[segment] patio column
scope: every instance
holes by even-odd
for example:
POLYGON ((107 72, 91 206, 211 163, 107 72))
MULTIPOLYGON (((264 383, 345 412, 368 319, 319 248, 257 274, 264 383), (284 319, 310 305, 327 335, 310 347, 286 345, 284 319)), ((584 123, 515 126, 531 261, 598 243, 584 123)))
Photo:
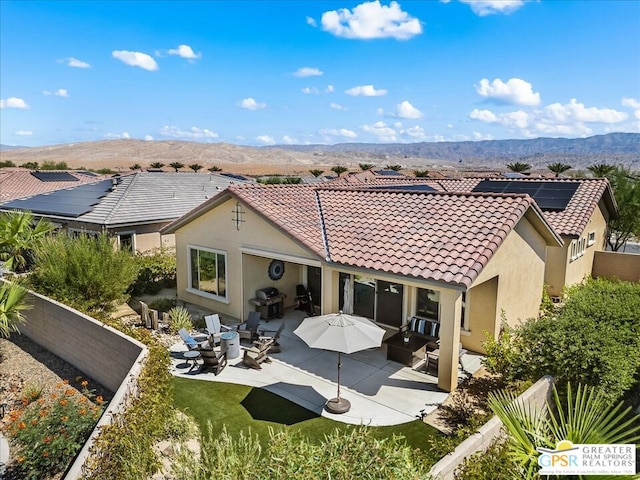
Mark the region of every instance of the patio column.
POLYGON ((440 292, 440 325, 439 336, 440 338, 438 368, 438 387, 446 391, 451 392, 457 387, 458 377, 459 348, 462 299, 462 292, 448 289, 440 292))

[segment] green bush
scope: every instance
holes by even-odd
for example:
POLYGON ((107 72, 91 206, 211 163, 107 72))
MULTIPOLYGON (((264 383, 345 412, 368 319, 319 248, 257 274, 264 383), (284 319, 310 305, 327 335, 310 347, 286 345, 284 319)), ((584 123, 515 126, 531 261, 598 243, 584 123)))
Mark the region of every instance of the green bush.
POLYGON ((163 288, 171 288, 176 286, 176 261, 174 249, 159 249, 149 254, 137 254, 135 258, 138 269, 138 275, 131 288, 133 295, 150 294, 157 294, 163 288))
POLYGON ((469 457, 464 459, 463 463, 455 470, 455 480, 521 480, 521 475, 509 454, 509 447, 507 441, 503 439, 498 439, 493 441, 486 451, 477 453, 469 457))
POLYGON ((179 330, 183 328, 189 331, 193 328, 193 323, 191 315, 188 310, 181 306, 176 306, 169 311, 169 333, 176 334, 179 330))
POLYGON ((159 297, 149 302, 149 308, 156 310, 160 312, 168 312, 176 306, 176 299, 169 297, 159 297))
POLYGON ((53 393, 46 399, 42 397, 35 399, 33 390, 24 393, 23 404, 28 404, 24 410, 10 412, 10 422, 8 431, 18 446, 16 457, 20 478, 37 480, 64 471, 80 449, 102 413, 102 397, 95 397, 95 404, 90 401, 93 396, 83 381, 83 394, 61 382, 53 393))
POLYGON ((487 354, 485 365, 490 372, 502 375, 507 381, 524 380, 534 380, 545 374, 553 375, 560 386, 567 383, 582 384, 598 387, 610 401, 615 401, 638 382, 637 374, 640 369, 640 283, 596 279, 568 289, 564 305, 554 314, 548 314, 538 319, 531 319, 515 329, 505 331, 498 341, 491 340, 485 343, 487 354))
POLYGON ((60 235, 47 238, 35 248, 35 270, 31 277, 32 284, 39 292, 87 313, 99 315, 113 311, 118 303, 122 303, 126 298, 126 293, 137 274, 137 266, 129 252, 114 249, 113 243, 107 236, 93 237, 85 235, 75 238, 60 235))
POLYGON ((208 480, 213 478, 223 480, 260 479, 280 480, 299 479, 385 479, 428 479, 428 471, 422 461, 421 455, 407 446, 401 437, 377 439, 364 427, 355 428, 348 433, 336 431, 326 436, 322 444, 314 444, 305 437, 290 431, 275 432, 271 429, 268 447, 263 451, 257 436, 241 434, 235 439, 224 430, 216 437, 209 423, 209 429, 201 438, 201 453, 199 459, 184 449, 174 465, 174 473, 179 480, 208 480))

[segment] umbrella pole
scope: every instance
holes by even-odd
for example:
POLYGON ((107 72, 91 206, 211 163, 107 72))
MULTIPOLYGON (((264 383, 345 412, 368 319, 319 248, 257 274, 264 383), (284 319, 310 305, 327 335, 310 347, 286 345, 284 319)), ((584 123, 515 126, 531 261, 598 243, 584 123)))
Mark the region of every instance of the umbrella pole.
POLYGON ((339 403, 340 401, 340 380, 341 360, 341 354, 342 353, 338 352, 338 362, 337 381, 337 399, 339 403))

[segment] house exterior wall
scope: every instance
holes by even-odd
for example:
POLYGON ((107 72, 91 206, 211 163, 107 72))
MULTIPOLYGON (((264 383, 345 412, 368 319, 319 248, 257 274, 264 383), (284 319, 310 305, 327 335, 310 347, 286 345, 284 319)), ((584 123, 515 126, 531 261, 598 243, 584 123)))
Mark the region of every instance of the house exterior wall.
MULTIPOLYGON (((167 224, 167 222, 161 223, 135 225, 118 227, 105 229, 107 233, 114 237, 121 233, 133 233, 136 252, 143 253, 152 251, 161 247, 169 248, 175 246, 175 239, 173 234, 161 235, 159 230, 167 224)), ((67 234, 75 232, 86 232, 92 234, 98 234, 105 231, 101 225, 70 221, 66 223, 63 229, 67 234)), ((115 245, 117 246, 117 240, 114 238, 115 245)))
POLYGON ((256 288, 273 286, 287 293, 287 303, 294 299, 295 285, 301 281, 300 270, 294 267, 291 261, 285 263, 285 274, 281 280, 274 282, 268 278, 267 269, 270 259, 278 255, 289 258, 298 258, 311 264, 318 264, 317 257, 284 234, 245 205, 241 205, 244 221, 238 230, 232 220, 236 206, 236 199, 230 199, 179 229, 175 234, 177 265, 177 283, 178 297, 182 300, 237 319, 244 319, 253 308, 246 300, 254 296, 256 288), (188 290, 189 274, 189 246, 210 248, 226 253, 226 277, 227 301, 215 300, 188 290), (264 251, 264 259, 254 253, 264 251), (248 249, 253 253, 248 253, 243 249, 248 249))
POLYGON ((502 311, 510 325, 515 325, 521 320, 537 316, 542 298, 544 279, 546 251, 546 242, 529 221, 524 216, 503 242, 474 282, 467 303, 470 314, 468 325, 469 330, 460 337, 464 346, 471 350, 483 352, 481 345, 485 339, 484 329, 496 336, 499 332, 502 311), (490 308, 486 311, 473 304, 477 302, 490 308), (486 281, 497 282, 497 290, 492 284, 483 285, 486 281), (494 294, 497 308, 492 309, 494 294), (493 312, 493 325, 489 316, 493 312), (474 316, 479 312, 479 316, 474 316))
POLYGON ((591 277, 595 252, 606 250, 606 234, 608 218, 607 211, 602 199, 594 211, 588 223, 579 238, 562 236, 564 243, 562 247, 548 247, 547 256, 548 260, 545 275, 545 283, 549 294, 553 296, 560 296, 565 286, 569 286, 580 282, 586 277, 591 277), (583 242, 584 248, 573 247, 572 242, 578 243, 583 242), (575 251, 574 248, 578 248, 580 255, 572 259, 572 255, 575 251), (589 234, 593 234, 593 238, 590 242, 589 234))

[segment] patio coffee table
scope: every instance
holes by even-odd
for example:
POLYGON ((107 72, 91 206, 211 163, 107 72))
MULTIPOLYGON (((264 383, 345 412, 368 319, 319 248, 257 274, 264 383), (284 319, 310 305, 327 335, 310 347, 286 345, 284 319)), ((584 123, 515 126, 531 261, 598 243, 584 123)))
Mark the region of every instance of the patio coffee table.
POLYGON ((184 352, 183 356, 187 362, 191 361, 193 362, 188 372, 190 372, 197 367, 199 367, 197 360, 201 357, 200 352, 199 352, 195 350, 189 350, 191 351, 184 352))
POLYGON ((387 359, 398 362, 410 367, 414 367, 419 362, 424 361, 427 348, 427 345, 431 342, 427 339, 416 335, 411 336, 406 343, 401 332, 399 332, 383 342, 387 345, 387 359))

